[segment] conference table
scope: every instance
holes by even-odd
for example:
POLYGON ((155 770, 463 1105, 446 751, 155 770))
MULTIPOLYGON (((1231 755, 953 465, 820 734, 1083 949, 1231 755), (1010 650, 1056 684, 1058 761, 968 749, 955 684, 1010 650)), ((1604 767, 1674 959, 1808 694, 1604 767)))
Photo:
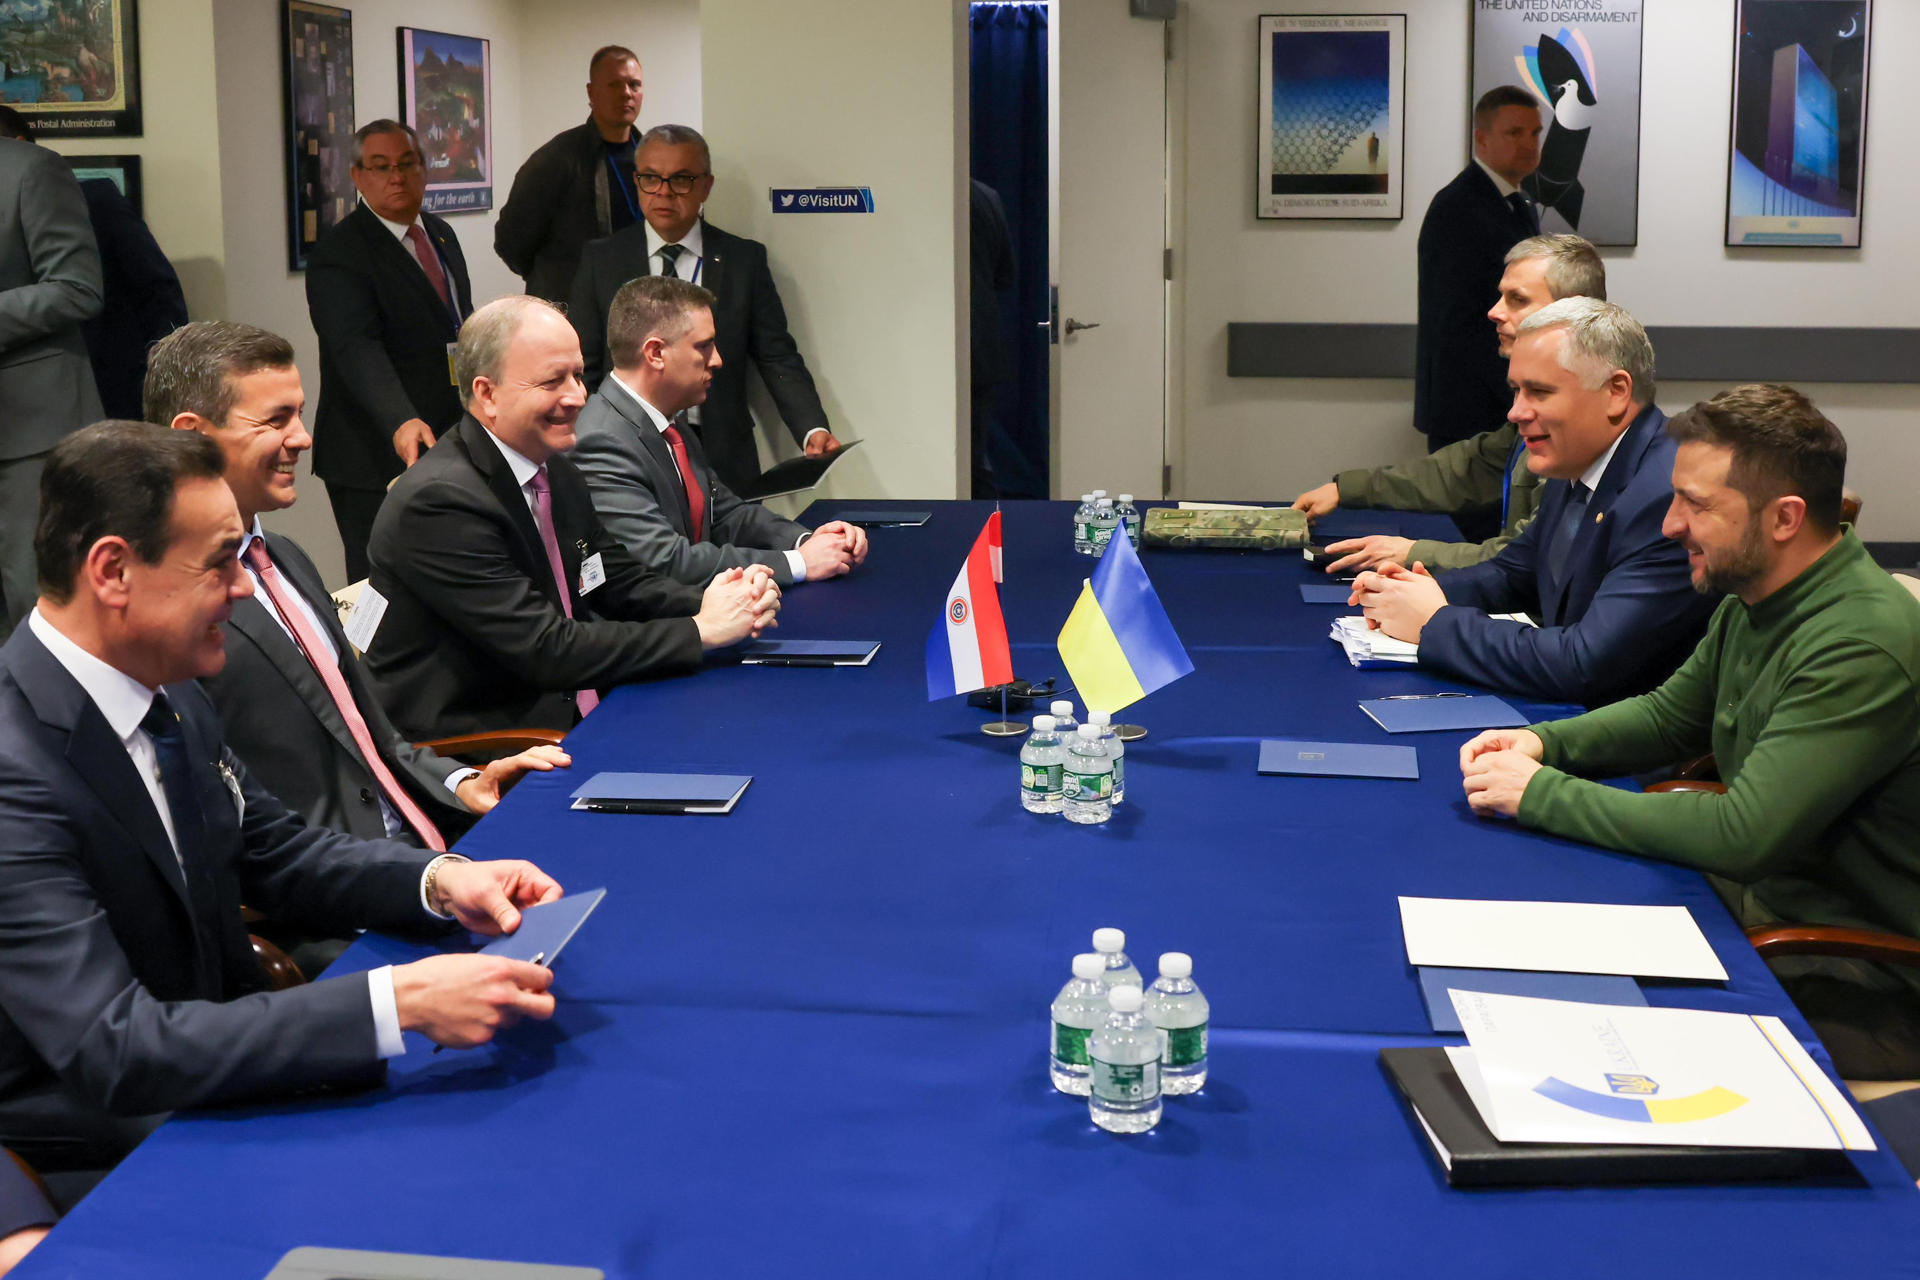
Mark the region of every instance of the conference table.
MULTIPOLYGON (((1296 586, 1321 579, 1294 555, 1145 549, 1141 557, 1196 670, 1126 710, 1150 735, 1128 747, 1126 802, 1099 828, 1025 812, 1018 801, 1017 739, 988 738, 967 699, 926 700, 925 642, 991 503, 923 502, 924 527, 874 529, 869 562, 852 576, 788 592, 778 636, 882 641, 867 668, 746 667, 719 655, 697 676, 619 688, 568 738, 572 770, 529 777, 458 846, 472 857, 531 857, 571 890, 609 889, 555 968, 556 1017, 513 1027, 484 1049, 434 1054, 417 1036, 373 1092, 182 1114, 167 1123, 71 1214, 17 1275, 254 1280, 293 1246, 317 1245, 601 1267, 609 1277, 1286 1275, 1507 1277, 1920 1276, 1920 1192, 1885 1150, 1855 1155, 1858 1177, 1766 1184, 1452 1190, 1376 1058, 1388 1046, 1462 1042, 1433 1034, 1401 941, 1398 895, 1686 905, 1730 974, 1726 984, 1647 984, 1651 1003, 1780 1015, 1825 1068, 1829 1059, 1699 874, 1560 840, 1472 816, 1459 789, 1456 733, 1404 735, 1419 751, 1419 781, 1261 777, 1254 767, 1263 736, 1386 742, 1360 697, 1461 688, 1417 669, 1355 670, 1326 633, 1340 606, 1304 605, 1296 586), (1213 1011, 1210 1079, 1144 1136, 1111 1136, 1047 1082, 1048 1005, 1094 928, 1113 924, 1148 977, 1160 951, 1187 950, 1213 1011), (730 816, 635 816, 571 811, 569 793, 598 770, 751 773, 754 781, 730 816)), ((1094 562, 1071 552, 1069 504, 1007 504, 1002 602, 1020 677, 1065 676, 1053 641, 1094 562)), ((1341 511, 1323 531, 1436 532, 1436 517, 1341 511)), ((429 948, 368 935, 336 968, 406 962, 429 948)), ((827 519, 860 504, 817 503, 803 520, 827 519)), ((1514 701, 1529 716, 1572 711, 1514 701)))

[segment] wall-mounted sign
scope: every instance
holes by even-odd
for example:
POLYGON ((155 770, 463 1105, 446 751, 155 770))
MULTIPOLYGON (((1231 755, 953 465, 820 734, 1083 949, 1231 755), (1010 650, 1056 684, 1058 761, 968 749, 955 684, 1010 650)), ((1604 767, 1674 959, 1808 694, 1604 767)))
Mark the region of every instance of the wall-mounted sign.
POLYGON ((874 201, 871 189, 863 187, 815 187, 799 189, 770 189, 771 209, 775 213, 874 213, 874 201))

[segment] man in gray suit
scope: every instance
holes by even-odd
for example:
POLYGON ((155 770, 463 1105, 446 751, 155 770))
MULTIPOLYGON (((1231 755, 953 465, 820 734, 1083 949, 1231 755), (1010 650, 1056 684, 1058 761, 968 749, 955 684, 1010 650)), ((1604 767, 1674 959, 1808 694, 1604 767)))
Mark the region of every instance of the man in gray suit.
POLYGON ((5 615, 0 639, 32 608, 37 592, 33 544, 40 474, 47 454, 61 438, 103 416, 81 325, 102 309, 102 269, 83 193, 63 158, 29 142, 0 138, 0 404, 6 411, 0 434, 0 591, 4 592, 5 615))
POLYGON ((705 400, 715 370, 721 365, 712 310, 714 295, 702 287, 668 276, 646 275, 629 281, 616 292, 609 310, 607 336, 614 367, 581 412, 572 458, 586 479, 602 523, 643 565, 689 585, 703 584, 723 569, 758 564, 771 568, 781 586, 844 575, 864 561, 868 544, 864 530, 838 520, 811 531, 741 499, 713 473, 696 432, 683 429, 681 413, 705 400))
POLYGON ((557 747, 540 747, 477 770, 408 743, 379 705, 314 566, 297 542, 262 529, 260 514, 287 508, 295 501, 294 462, 313 442, 302 421, 304 394, 290 343, 264 330, 230 322, 197 322, 178 329, 151 349, 145 386, 146 415, 160 425, 199 431, 218 443, 225 458, 224 476, 246 531, 238 556, 255 592, 235 602, 225 630, 227 662, 219 674, 201 681, 225 724, 227 742, 268 790, 311 823, 368 839, 393 838, 442 850, 526 770, 566 766, 570 758, 557 747))

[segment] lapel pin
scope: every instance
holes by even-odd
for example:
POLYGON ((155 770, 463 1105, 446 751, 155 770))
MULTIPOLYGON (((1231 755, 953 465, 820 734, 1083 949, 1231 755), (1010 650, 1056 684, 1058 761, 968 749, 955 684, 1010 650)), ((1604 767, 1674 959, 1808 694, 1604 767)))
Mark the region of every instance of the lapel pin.
POLYGON ((1598 524, 1603 523, 1605 514, 1603 511, 1595 514, 1595 523, 1598 524))

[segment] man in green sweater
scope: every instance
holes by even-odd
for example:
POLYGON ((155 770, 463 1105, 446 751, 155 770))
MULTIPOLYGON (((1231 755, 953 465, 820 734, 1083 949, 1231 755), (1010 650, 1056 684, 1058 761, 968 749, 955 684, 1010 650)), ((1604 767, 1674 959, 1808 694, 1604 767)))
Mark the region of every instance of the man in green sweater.
MULTIPOLYGON (((1341 506, 1386 508, 1456 515, 1498 512, 1501 523, 1499 534, 1482 542, 1448 542, 1380 534, 1332 543, 1328 549, 1339 554, 1327 572, 1349 575, 1390 562, 1410 566, 1417 560, 1431 570, 1458 569, 1492 558, 1526 526, 1537 509, 1540 479, 1527 468, 1514 425, 1506 423, 1403 465, 1341 471, 1332 481, 1304 493, 1291 505, 1316 518, 1341 506)), ((1487 314, 1496 328, 1499 356, 1509 357, 1519 323, 1552 301, 1575 295, 1606 300, 1605 266, 1593 245, 1575 235, 1540 235, 1519 242, 1507 253, 1498 297, 1487 314)))
MULTIPOLYGON (((1700 869, 1744 926, 1781 922, 1849 926, 1920 937, 1920 603, 1875 564, 1840 514, 1846 446, 1841 434, 1803 395, 1785 386, 1744 386, 1692 407, 1667 425, 1678 446, 1665 534, 1686 546, 1695 590, 1726 594, 1694 655, 1653 692, 1562 722, 1483 733, 1460 751, 1465 792, 1476 813, 1517 818, 1523 826, 1700 869), (1641 794, 1583 779, 1644 773, 1711 750, 1727 793, 1641 794)), ((1796 957, 1774 963, 1776 973, 1850 1079, 1891 1079, 1920 1075, 1920 972, 1831 957, 1796 957)))

